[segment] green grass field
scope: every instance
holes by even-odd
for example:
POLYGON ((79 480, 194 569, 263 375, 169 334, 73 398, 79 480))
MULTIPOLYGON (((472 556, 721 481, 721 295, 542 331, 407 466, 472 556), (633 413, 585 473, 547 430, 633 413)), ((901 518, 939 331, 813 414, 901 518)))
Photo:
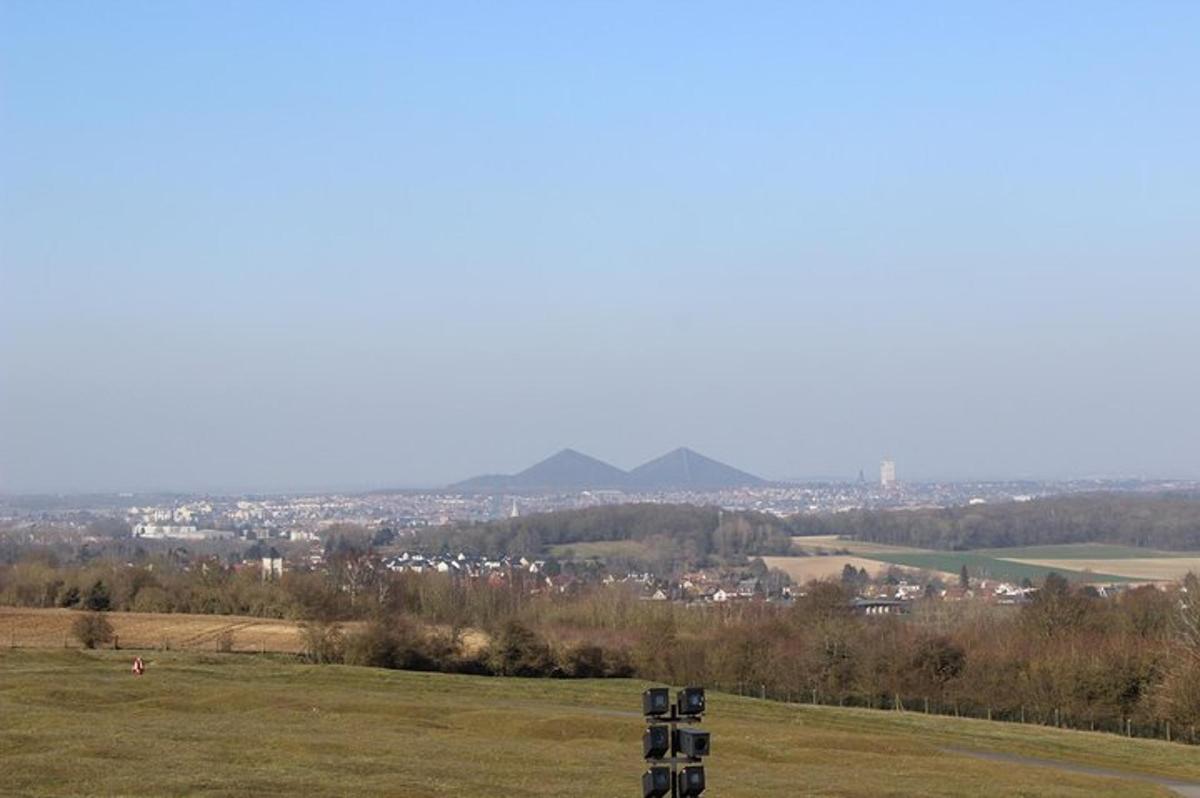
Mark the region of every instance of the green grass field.
POLYGON ((644 558, 652 556, 653 551, 652 547, 640 541, 634 540, 616 540, 612 541, 596 541, 557 545, 550 547, 551 555, 557 557, 568 557, 576 559, 606 559, 612 557, 644 558))
MULTIPOLYGON (((132 677, 127 652, 2 652, 0 656, 0 791, 5 795, 201 795, 576 796, 602 798, 636 795, 640 762, 639 682, 526 680, 411 673, 336 666, 309 666, 270 656, 167 653, 149 655, 147 675, 132 677)), ((1155 741, 914 714, 786 705, 710 693, 710 723, 714 754, 708 763, 710 794, 716 797, 1029 795, 1033 796, 1168 796, 1168 789, 1135 777, 1140 773, 1200 781, 1200 757, 1196 749, 1155 741), (949 748, 1025 755, 1129 771, 1130 778, 1117 779, 950 753, 949 748)))

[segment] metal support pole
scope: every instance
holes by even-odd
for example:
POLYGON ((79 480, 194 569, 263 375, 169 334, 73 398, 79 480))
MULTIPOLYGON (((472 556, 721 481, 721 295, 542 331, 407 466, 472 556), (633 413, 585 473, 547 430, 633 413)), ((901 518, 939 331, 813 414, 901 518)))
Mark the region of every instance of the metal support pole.
POLYGON ((670 733, 671 755, 670 765, 671 779, 671 798, 678 798, 677 775, 677 767, 675 747, 675 742, 677 738, 678 715, 676 705, 672 703, 670 714, 670 733))

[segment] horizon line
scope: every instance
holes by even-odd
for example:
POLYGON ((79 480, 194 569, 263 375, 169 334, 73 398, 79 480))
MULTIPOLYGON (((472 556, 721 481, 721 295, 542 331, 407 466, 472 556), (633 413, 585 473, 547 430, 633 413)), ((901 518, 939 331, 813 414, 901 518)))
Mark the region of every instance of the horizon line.
MULTIPOLYGON (((443 494, 548 495, 555 493, 576 493, 592 489, 580 488, 559 491, 536 488, 521 490, 453 490, 454 483, 440 484, 377 485, 290 487, 269 488, 224 486, 205 489, 186 489, 175 487, 53 489, 12 491, 0 489, 0 499, 6 500, 37 497, 67 497, 103 496, 107 497, 168 495, 225 497, 244 496, 289 496, 335 494, 358 495, 373 493, 402 493, 417 492, 443 494)), ((1050 476, 1022 476, 955 477, 921 476, 896 482, 900 485, 942 485, 1026 483, 1060 484, 1093 482, 1099 484, 1129 482, 1149 485, 1176 482, 1200 484, 1200 476, 1156 476, 1121 474, 1050 476)), ((714 493, 723 490, 747 490, 826 485, 861 486, 877 486, 878 480, 859 481, 857 477, 814 476, 763 479, 764 485, 710 490, 696 489, 694 493, 714 493)), ((670 492, 666 490, 628 491, 629 495, 670 492)), ((622 492, 619 488, 598 488, 594 490, 622 492)))

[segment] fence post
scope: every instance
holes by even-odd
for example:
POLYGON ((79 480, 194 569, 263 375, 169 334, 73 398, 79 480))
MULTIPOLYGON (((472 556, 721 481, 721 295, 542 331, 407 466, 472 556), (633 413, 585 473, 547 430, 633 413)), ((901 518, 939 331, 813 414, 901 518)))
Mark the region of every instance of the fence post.
POLYGON ((1171 743, 1171 725, 1169 720, 1167 720, 1165 725, 1166 741, 1171 743))

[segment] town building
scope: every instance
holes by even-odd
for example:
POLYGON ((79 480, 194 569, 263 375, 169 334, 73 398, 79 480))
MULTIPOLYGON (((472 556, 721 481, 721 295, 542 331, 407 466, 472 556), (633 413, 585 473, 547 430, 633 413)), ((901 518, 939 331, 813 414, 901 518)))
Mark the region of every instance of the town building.
POLYGON ((880 483, 882 487, 887 488, 894 486, 896 482, 896 466, 894 460, 890 459, 884 459, 881 464, 880 471, 880 483))

